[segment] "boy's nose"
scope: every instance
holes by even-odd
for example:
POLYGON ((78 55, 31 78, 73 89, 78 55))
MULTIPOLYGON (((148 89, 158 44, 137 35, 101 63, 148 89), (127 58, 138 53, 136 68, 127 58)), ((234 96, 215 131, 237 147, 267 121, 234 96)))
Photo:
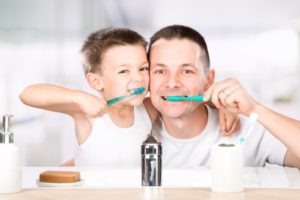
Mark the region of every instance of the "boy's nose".
POLYGON ((143 78, 140 72, 137 72, 133 73, 133 74, 132 78, 133 82, 139 82, 143 80, 143 78))

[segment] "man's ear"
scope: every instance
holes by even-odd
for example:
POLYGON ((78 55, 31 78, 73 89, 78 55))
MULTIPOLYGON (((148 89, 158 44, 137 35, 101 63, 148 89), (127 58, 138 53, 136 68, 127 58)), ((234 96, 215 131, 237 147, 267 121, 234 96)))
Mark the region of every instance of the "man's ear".
POLYGON ((100 92, 101 91, 103 91, 104 87, 102 78, 99 74, 93 73, 88 73, 86 76, 86 78, 88 82, 88 83, 92 89, 94 89, 100 92))
POLYGON ((213 69, 209 69, 208 73, 207 71, 206 79, 204 89, 206 92, 210 86, 214 83, 215 75, 215 71, 213 69))

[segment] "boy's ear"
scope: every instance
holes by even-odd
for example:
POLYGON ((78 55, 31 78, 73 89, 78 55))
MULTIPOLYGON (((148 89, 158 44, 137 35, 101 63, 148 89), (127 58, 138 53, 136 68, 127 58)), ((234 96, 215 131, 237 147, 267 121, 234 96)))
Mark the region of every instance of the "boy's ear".
POLYGON ((99 75, 95 73, 88 73, 86 76, 86 78, 90 87, 98 91, 102 91, 104 89, 103 80, 102 82, 102 77, 99 75))
POLYGON ((207 71, 206 79, 204 89, 206 92, 210 86, 214 83, 215 75, 215 71, 213 69, 209 69, 208 73, 207 71))

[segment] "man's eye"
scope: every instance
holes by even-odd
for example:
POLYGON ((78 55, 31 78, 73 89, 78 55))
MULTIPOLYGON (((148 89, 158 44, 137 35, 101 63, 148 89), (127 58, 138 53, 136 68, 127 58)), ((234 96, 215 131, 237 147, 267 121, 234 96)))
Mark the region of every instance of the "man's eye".
POLYGON ((149 71, 149 67, 143 67, 139 69, 141 70, 139 71, 149 71))
POLYGON ((122 70, 117 73, 119 74, 123 74, 128 72, 128 70, 122 70))
POLYGON ((187 74, 192 74, 195 73, 191 70, 184 70, 184 73, 187 74))
POLYGON ((155 70, 154 73, 157 74, 163 74, 164 71, 162 70, 155 70))

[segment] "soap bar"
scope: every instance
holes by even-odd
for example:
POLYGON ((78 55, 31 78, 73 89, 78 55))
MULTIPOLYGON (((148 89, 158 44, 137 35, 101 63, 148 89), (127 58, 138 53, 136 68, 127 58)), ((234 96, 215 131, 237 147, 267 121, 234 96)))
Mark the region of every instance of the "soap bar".
POLYGON ((39 180, 40 182, 55 183, 68 183, 79 182, 80 180, 80 172, 76 171, 44 171, 46 172, 42 172, 39 176, 39 180))

